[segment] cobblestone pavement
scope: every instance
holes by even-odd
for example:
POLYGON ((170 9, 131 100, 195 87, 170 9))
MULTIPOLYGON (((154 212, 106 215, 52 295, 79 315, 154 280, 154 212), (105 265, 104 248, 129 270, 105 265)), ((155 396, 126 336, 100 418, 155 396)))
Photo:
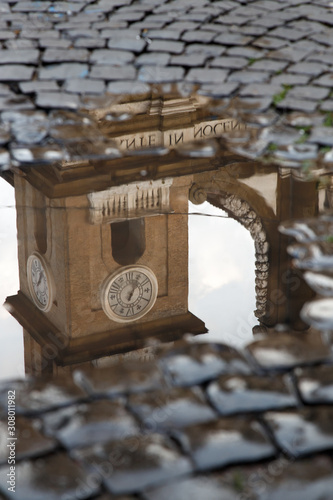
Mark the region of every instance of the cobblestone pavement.
POLYGON ((333 6, 326 0, 314 2, 293 0, 285 1, 263 0, 218 1, 196 0, 192 2, 151 0, 144 1, 112 0, 62 2, 1 0, 0 39, 3 47, 0 53, 1 75, 1 109, 12 109, 16 100, 18 106, 48 108, 61 107, 78 108, 81 94, 99 95, 107 91, 124 93, 128 89, 134 93, 146 88, 145 83, 186 82, 203 85, 206 90, 221 96, 268 97, 267 104, 275 101, 277 108, 312 112, 318 109, 325 111, 333 111, 332 89, 333 43, 333 6), (13 91, 21 95, 21 99, 15 99, 13 91))
MULTIPOLYGON (((270 109, 282 114, 291 113, 285 126, 303 128, 303 143, 293 155, 302 159, 313 158, 321 148, 326 154, 333 145, 332 120, 333 103, 332 94, 333 71, 333 8, 330 1, 227 0, 223 1, 195 0, 189 3, 185 0, 101 0, 97 1, 79 0, 71 2, 2 0, 0 7, 0 81, 0 111, 27 110, 76 109, 101 105, 103 101, 95 101, 106 93, 131 94, 150 92, 149 84, 177 82, 181 92, 190 92, 193 85, 199 85, 201 93, 228 99, 237 96, 239 109, 263 113, 270 109)), ((0 135, 1 154, 0 164, 5 166, 9 160, 6 146, 10 140, 20 143, 39 142, 45 137, 42 133, 23 138, 12 126, 12 137, 8 131, 8 122, 15 121, 12 115, 2 113, 0 135)), ((267 115, 260 125, 272 125, 275 115, 267 115)), ((273 144, 280 144, 282 139, 278 138, 273 144)), ((254 146, 252 154, 259 154, 254 146)))
POLYGON ((194 500, 247 499, 266 500, 288 498, 307 500, 332 499, 333 399, 333 367, 331 350, 318 333, 311 331, 305 334, 278 332, 255 341, 242 352, 221 344, 179 343, 172 348, 161 348, 154 359, 143 361, 128 361, 106 368, 96 370, 76 369, 72 377, 47 380, 33 379, 3 383, 0 389, 0 443, 7 443, 7 411, 8 391, 16 391, 16 494, 7 491, 8 449, 5 445, 0 448, 0 498, 16 498, 20 500, 52 500, 81 498, 102 499, 182 500, 189 497, 194 500))
MULTIPOLYGON (((179 343, 170 350, 161 349, 153 361, 137 363, 132 362, 90 372, 77 370, 67 379, 13 381, 0 385, 0 499, 34 500, 87 499, 195 500, 246 499, 275 500, 289 498, 307 500, 333 499, 332 455, 333 381, 332 352, 325 336, 313 331, 300 334, 276 332, 250 344, 243 353, 222 345, 179 343), (12 441, 7 441, 8 391, 16 390, 16 494, 9 493, 8 458, 12 441)), ((322 147, 332 163, 333 9, 329 1, 288 0, 216 1, 111 0, 62 2, 0 0, 0 167, 8 168, 11 161, 22 162, 22 146, 37 144, 49 152, 47 117, 57 108, 75 111, 84 108, 102 107, 109 94, 139 94, 152 92, 151 84, 176 83, 182 94, 191 92, 192 86, 199 85, 199 92, 227 100, 238 97, 237 106, 246 113, 248 121, 269 127, 283 117, 283 128, 268 130, 263 147, 253 141, 253 154, 261 153, 268 145, 288 145, 301 128, 305 139, 294 152, 286 151, 284 157, 315 158, 322 147)), ((58 151, 51 150, 53 160, 58 151)))

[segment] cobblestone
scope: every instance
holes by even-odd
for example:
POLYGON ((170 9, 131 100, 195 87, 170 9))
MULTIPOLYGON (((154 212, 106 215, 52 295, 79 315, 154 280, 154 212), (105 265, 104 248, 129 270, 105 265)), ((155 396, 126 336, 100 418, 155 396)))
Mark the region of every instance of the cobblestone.
MULTIPOLYGON (((84 485, 79 497, 105 500, 116 495, 134 495, 145 500, 183 499, 222 498, 238 499, 241 493, 263 500, 307 493, 315 500, 332 494, 332 353, 319 333, 271 332, 252 343, 242 352, 223 345, 181 343, 160 354, 154 363, 127 363, 101 370, 76 369, 65 382, 29 379, 23 382, 10 382, 17 394, 17 421, 22 439, 17 450, 18 500, 38 500, 76 497, 78 483, 84 485), (284 462, 280 475, 270 475, 264 492, 255 487, 253 475, 280 464, 284 462), (115 474, 96 474, 95 482, 87 484, 92 465, 102 467, 111 456, 115 474), (119 466, 117 453, 126 459, 119 466)), ((263 151, 267 144, 274 145, 285 159, 313 157, 321 147, 333 148, 332 127, 324 125, 332 112, 333 16, 329 2, 257 0, 190 1, 82 0, 71 2, 12 1, 1 2, 0 37, 0 166, 7 168, 11 159, 27 164, 46 161, 47 155, 60 160, 68 154, 69 130, 58 125, 57 119, 73 109, 72 120, 87 103, 92 108, 115 98, 104 94, 151 95, 149 83, 196 85, 201 96, 218 96, 222 106, 246 121, 253 133, 252 150, 263 151), (45 113, 31 127, 27 126, 37 107, 45 113), (290 143, 301 139, 307 142, 292 149, 290 143), (305 137, 297 127, 309 127, 305 137), (63 110, 61 115, 54 114, 54 110, 63 110), (49 120, 53 120, 49 135, 49 120)), ((5 457, 0 456, 0 494, 7 500, 5 457)), ((0 416, 6 415, 6 383, 0 389, 0 416)), ((260 273, 267 273, 267 264, 263 260, 260 273)), ((80 125, 72 134, 89 130, 80 125)), ((257 272, 258 295, 262 292, 257 272)))

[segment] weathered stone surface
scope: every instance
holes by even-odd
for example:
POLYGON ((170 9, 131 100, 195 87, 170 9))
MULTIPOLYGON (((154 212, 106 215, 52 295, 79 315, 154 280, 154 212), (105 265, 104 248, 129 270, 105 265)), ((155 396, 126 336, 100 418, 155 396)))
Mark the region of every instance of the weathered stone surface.
POLYGON ((58 64, 53 64, 39 69, 39 80, 65 80, 71 78, 83 78, 87 76, 89 70, 87 64, 77 63, 62 63, 58 64))
POLYGON ((152 434, 147 436, 133 436, 122 440, 110 442, 73 452, 73 456, 81 463, 87 465, 94 463, 96 468, 102 470, 103 464, 108 466, 106 471, 104 468, 104 482, 109 491, 117 495, 139 491, 150 486, 156 485, 193 472, 190 460, 182 455, 169 439, 159 434, 152 434))
POLYGON ((202 393, 199 388, 191 389, 174 388, 162 393, 157 391, 141 394, 130 395, 128 402, 129 408, 137 415, 146 428, 152 431, 178 428, 213 420, 217 418, 217 414, 208 406, 202 393))
POLYGON ((166 374, 175 386, 186 386, 193 385, 204 382, 223 373, 250 373, 250 368, 244 359, 233 349, 222 344, 199 344, 186 344, 177 348, 177 350, 164 354, 161 358, 159 362, 166 374))
POLYGON ((153 66, 142 66, 139 71, 138 76, 139 81, 150 83, 159 83, 176 82, 182 80, 185 72, 182 67, 175 67, 153 66))
POLYGON ((223 83, 226 79, 229 73, 227 70, 215 69, 191 69, 188 73, 186 77, 186 81, 197 83, 207 83, 211 84, 218 83, 216 84, 223 83))
POLYGON ((104 441, 115 440, 139 433, 139 428, 135 420, 125 409, 123 404, 117 401, 100 400, 88 405, 84 404, 71 406, 57 411, 45 414, 43 419, 44 423, 44 432, 60 441, 65 448, 70 449, 76 447, 80 447, 94 445, 104 441))
POLYGON ((53 92, 41 91, 37 93, 36 100, 36 104, 41 107, 48 108, 76 109, 79 107, 80 102, 78 97, 72 93, 62 92, 53 92))
POLYGON ((324 361, 330 359, 330 352, 328 348, 323 342, 320 336, 315 332, 303 333, 292 332, 288 333, 276 332, 276 334, 254 342, 247 346, 248 350, 263 369, 289 369, 295 366, 300 365, 312 364, 320 361, 324 361))
MULTIPOLYGON (((16 483, 15 498, 18 500, 45 500, 45 496, 50 500, 58 500, 61 498, 76 499, 78 491, 82 499, 89 498, 90 496, 99 493, 101 480, 95 481, 91 484, 86 484, 87 472, 63 453, 59 453, 32 461, 25 461, 16 465, 16 473, 19 479, 16 483)), ((8 468, 3 466, 0 470, 0 491, 8 493, 6 484, 8 468)))
POLYGON ((87 370, 75 372, 75 380, 91 394, 110 397, 133 392, 138 392, 160 388, 164 386, 164 378, 162 373, 158 367, 153 363, 130 362, 131 361, 99 370, 87 370))
POLYGON ((132 62, 134 58, 134 54, 130 51, 106 49, 97 49, 92 52, 90 59, 90 63, 94 64, 103 65, 107 64, 112 65, 124 65, 128 64, 132 62))
POLYGON ((110 65, 99 65, 93 67, 89 76, 92 79, 111 81, 112 80, 127 80, 134 79, 136 75, 136 71, 134 67, 129 65, 124 66, 110 65))
POLYGON ((27 81, 31 80, 35 69, 33 66, 29 66, 17 64, 5 64, 0 67, 1 69, 1 82, 10 81, 27 81))
POLYGON ((259 376, 251 375, 224 375, 209 385, 207 389, 207 393, 210 400, 214 407, 218 409, 219 413, 223 415, 227 415, 235 413, 265 411, 265 410, 282 408, 297 405, 297 400, 291 389, 290 382, 288 386, 288 380, 278 377, 271 378, 269 377, 263 378, 259 376))
POLYGON ((1 447, 0 452, 0 464, 8 464, 9 452, 10 451, 8 445, 15 444, 15 459, 18 461, 36 456, 40 456, 49 453, 57 448, 57 442, 52 438, 44 436, 41 432, 41 422, 37 420, 25 419, 27 418, 19 417, 15 419, 15 431, 10 431, 14 434, 9 435, 7 422, 0 422, 0 442, 7 444, 1 447))
POLYGON ((331 425, 333 413, 333 408, 326 406, 319 406, 314 408, 306 408, 297 412, 293 411, 277 412, 267 412, 264 416, 265 420, 271 429, 278 444, 285 452, 294 457, 331 449, 333 445, 333 430, 331 425))
POLYGON ((10 388, 5 382, 0 385, 0 409, 7 408, 7 398, 8 390, 15 390, 16 400, 15 398, 17 414, 34 414, 75 403, 86 398, 86 393, 71 381, 66 378, 55 378, 48 381, 38 379, 34 381, 24 380, 10 383, 10 388))
POLYGON ((246 462, 250 462, 274 456, 275 454, 275 448, 268 439, 263 429, 256 420, 244 419, 238 417, 231 419, 222 419, 212 422, 191 426, 177 432, 176 435, 185 450, 189 452, 197 470, 207 470, 232 464, 239 461, 246 462))

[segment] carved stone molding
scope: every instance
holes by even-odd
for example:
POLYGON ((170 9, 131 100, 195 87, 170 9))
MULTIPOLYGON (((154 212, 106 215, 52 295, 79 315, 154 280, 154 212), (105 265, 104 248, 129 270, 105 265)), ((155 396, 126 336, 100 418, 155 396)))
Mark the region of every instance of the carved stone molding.
POLYGON ((117 222, 140 217, 172 212, 170 204, 170 188, 172 184, 172 179, 165 179, 154 181, 146 181, 125 185, 113 187, 103 191, 88 193, 88 197, 90 208, 90 223, 95 224, 99 224, 117 222))

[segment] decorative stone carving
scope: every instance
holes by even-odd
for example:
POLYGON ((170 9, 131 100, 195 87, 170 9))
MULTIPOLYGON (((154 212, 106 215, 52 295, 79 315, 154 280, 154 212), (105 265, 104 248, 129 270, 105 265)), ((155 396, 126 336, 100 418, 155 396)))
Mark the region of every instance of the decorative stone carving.
POLYGON ((172 212, 170 205, 169 193, 172 183, 172 179, 164 179, 166 180, 146 181, 125 185, 113 187, 103 191, 90 193, 87 195, 89 200, 90 208, 90 222, 93 224, 99 224, 123 221, 129 219, 172 212))

